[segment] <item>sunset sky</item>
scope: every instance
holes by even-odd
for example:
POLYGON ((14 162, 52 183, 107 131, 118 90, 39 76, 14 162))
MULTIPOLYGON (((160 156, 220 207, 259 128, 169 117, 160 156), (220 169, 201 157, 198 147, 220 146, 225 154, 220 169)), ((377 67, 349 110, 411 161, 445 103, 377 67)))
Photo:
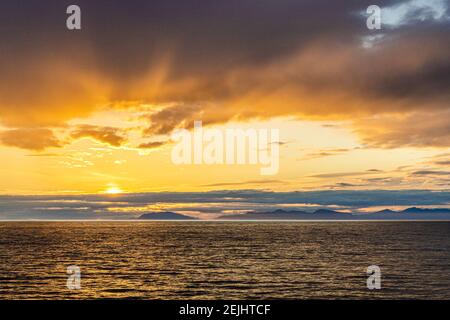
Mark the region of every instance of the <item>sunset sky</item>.
POLYGON ((148 192, 199 192, 217 190, 255 189, 278 191, 349 190, 450 190, 450 4, 446 0, 312 1, 288 0, 237 0, 69 1, 0 1, 0 195, 63 195, 148 192), (195 120, 201 120, 206 128, 272 128, 280 130, 280 171, 274 176, 261 176, 258 165, 176 165, 172 163, 170 133, 177 128, 192 129, 195 120), (367 30, 365 10, 370 3, 382 7, 382 30, 367 30), (66 7, 71 4, 80 5, 82 29, 70 31, 66 27, 66 7))

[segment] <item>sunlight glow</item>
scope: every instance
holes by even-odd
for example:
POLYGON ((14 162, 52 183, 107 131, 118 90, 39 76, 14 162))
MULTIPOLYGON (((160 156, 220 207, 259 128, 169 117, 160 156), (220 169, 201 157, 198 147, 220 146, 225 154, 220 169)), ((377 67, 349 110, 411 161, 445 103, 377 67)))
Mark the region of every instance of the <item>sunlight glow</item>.
POLYGON ((119 187, 114 185, 110 185, 104 192, 104 193, 114 195, 123 193, 124 191, 119 188, 119 187))

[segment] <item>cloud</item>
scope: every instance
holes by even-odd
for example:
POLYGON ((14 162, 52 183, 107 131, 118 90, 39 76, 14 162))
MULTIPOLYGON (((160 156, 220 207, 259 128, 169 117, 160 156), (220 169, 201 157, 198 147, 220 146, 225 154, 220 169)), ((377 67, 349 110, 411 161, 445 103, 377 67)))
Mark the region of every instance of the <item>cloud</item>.
POLYGON ((202 185, 204 187, 217 187, 236 186, 254 185, 265 184, 286 184, 286 181, 276 180, 251 180, 253 181, 234 182, 230 182, 218 183, 202 185))
POLYGON ((85 138, 91 138, 100 142, 108 144, 112 146, 118 147, 122 145, 127 142, 127 138, 122 135, 122 131, 117 128, 96 126, 90 125, 80 125, 75 129, 71 132, 70 136, 74 139, 85 138))
POLYGON ((446 0, 408 0, 406 1, 401 1, 390 6, 383 8, 381 15, 383 24, 392 28, 396 28, 401 26, 429 20, 437 20, 437 21, 449 19, 447 12, 446 0))
POLYGON ((168 134, 172 132, 175 128, 185 128, 189 126, 193 126, 193 121, 197 119, 201 119, 201 107, 197 105, 174 105, 148 115, 146 117, 151 125, 143 130, 144 135, 151 135, 168 134))
POLYGON ((47 148, 52 147, 61 147, 62 143, 58 140, 52 131, 48 129, 36 128, 25 128, 23 129, 17 129, 1 131, 0 134, 0 141, 3 145, 8 146, 37 151, 41 151, 47 148))
MULTIPOLYGON (((163 1, 94 1, 80 0, 76 3, 82 8, 84 29, 80 32, 67 32, 61 14, 65 12, 66 2, 48 0, 35 3, 4 2, 0 4, 0 11, 7 13, 8 19, 1 21, 0 36, 7 45, 0 52, 0 123, 11 128, 49 127, 64 124, 71 119, 87 117, 99 108, 116 104, 121 101, 138 101, 163 107, 148 116, 149 125, 144 131, 145 135, 167 134, 175 128, 188 126, 194 120, 203 120, 205 124, 222 123, 234 119, 265 118, 288 115, 310 119, 350 120, 355 122, 354 129, 368 144, 381 147, 404 146, 449 146, 448 117, 450 54, 448 19, 429 19, 413 20, 403 17, 394 29, 384 30, 385 34, 371 49, 363 48, 360 38, 373 34, 366 29, 364 17, 356 14, 372 3, 368 1, 321 1, 307 2, 287 0, 226 0, 201 3, 197 0, 163 1), (391 114, 417 114, 428 113, 423 123, 407 126, 409 122, 370 122, 370 133, 364 126, 365 119, 376 116, 389 118, 391 114), (104 27, 112 22, 115 26, 114 30, 104 27)), ((406 1, 384 0, 379 5, 395 9, 406 1)), ((115 144, 122 144, 116 137, 115 144)))
POLYGON ((352 150, 351 149, 343 148, 331 148, 327 149, 324 149, 316 152, 308 153, 300 160, 308 160, 320 158, 324 157, 340 155, 348 152, 352 150))
POLYGON ((329 189, 339 189, 354 188, 364 186, 362 185, 356 184, 344 182, 341 182, 331 185, 324 186, 324 188, 329 189))
POLYGON ((419 170, 421 171, 416 171, 412 173, 412 175, 421 176, 434 176, 439 175, 450 176, 450 171, 429 170, 428 170, 419 170))
POLYGON ((312 175, 309 177, 318 178, 338 178, 342 177, 359 176, 363 175, 376 174, 380 172, 381 171, 375 170, 377 171, 370 170, 366 170, 368 171, 354 172, 345 172, 329 173, 312 175))
POLYGON ((157 142, 153 142, 143 143, 138 146, 138 148, 145 149, 152 149, 157 148, 165 144, 167 142, 161 141, 155 141, 157 142))
POLYGON ((430 164, 440 166, 446 166, 450 165, 450 153, 443 153, 434 156, 430 158, 430 160, 425 163, 430 164))
POLYGON ((450 164, 450 160, 443 160, 441 161, 437 161, 434 163, 438 165, 449 166, 450 164))
POLYGON ((250 190, 236 190, 234 191, 184 192, 168 192, 125 194, 112 197, 104 195, 76 195, 54 196, 0 196, 0 219, 124 219, 137 217, 144 212, 154 210, 154 203, 160 208, 178 211, 214 212, 219 213, 229 210, 254 210, 263 211, 288 207, 294 210, 298 208, 311 208, 323 207, 347 209, 352 211, 373 206, 449 206, 450 191, 402 190, 344 190, 281 192, 277 192, 250 190))
POLYGON ((377 116, 356 121, 354 124, 354 128, 361 138, 363 143, 369 147, 395 148, 399 146, 422 147, 431 146, 446 147, 450 146, 450 110, 439 112, 421 112, 406 114, 394 114, 381 116, 377 116))
POLYGON ((62 154, 54 153, 38 153, 34 154, 28 154, 25 156, 30 157, 57 157, 62 156, 62 154))

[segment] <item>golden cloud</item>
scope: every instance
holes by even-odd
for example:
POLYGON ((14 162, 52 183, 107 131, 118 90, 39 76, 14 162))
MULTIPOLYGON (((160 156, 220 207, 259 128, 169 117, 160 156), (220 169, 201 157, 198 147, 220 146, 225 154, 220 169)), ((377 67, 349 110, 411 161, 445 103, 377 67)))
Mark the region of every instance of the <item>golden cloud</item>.
POLYGON ((48 129, 38 128, 26 128, 22 129, 6 130, 0 132, 0 141, 3 145, 25 149, 37 151, 41 151, 47 148, 52 147, 61 147, 62 143, 57 139, 52 131, 48 129))
POLYGON ((70 137, 74 139, 85 138, 91 138, 100 142, 108 144, 112 146, 118 147, 126 143, 127 139, 122 133, 120 129, 111 127, 105 127, 89 125, 80 125, 75 129, 71 132, 70 137))

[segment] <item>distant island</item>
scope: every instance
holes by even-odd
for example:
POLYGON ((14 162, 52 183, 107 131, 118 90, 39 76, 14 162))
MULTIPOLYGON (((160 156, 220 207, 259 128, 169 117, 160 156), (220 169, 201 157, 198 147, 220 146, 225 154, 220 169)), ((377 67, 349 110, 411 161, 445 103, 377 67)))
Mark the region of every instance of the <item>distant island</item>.
POLYGON ((280 209, 274 211, 264 212, 251 212, 240 214, 223 215, 218 218, 220 220, 450 220, 450 209, 425 209, 413 207, 402 211, 384 210, 371 213, 347 213, 324 209, 320 209, 313 212, 297 211, 288 211, 280 209))
POLYGON ((137 219, 144 220, 197 220, 197 218, 173 212, 150 212, 148 213, 143 214, 137 219))
MULTIPOLYGON (((215 220, 252 220, 256 221, 263 220, 349 220, 450 220, 450 209, 442 208, 426 209, 422 208, 412 207, 401 211, 395 211, 387 209, 369 213, 354 213, 342 212, 325 209, 321 209, 311 212, 293 210, 291 211, 279 209, 272 211, 265 211, 259 212, 253 211, 241 214, 229 214, 220 216, 215 220)), ((137 220, 199 220, 198 218, 174 212, 148 212, 138 217, 137 220)))

